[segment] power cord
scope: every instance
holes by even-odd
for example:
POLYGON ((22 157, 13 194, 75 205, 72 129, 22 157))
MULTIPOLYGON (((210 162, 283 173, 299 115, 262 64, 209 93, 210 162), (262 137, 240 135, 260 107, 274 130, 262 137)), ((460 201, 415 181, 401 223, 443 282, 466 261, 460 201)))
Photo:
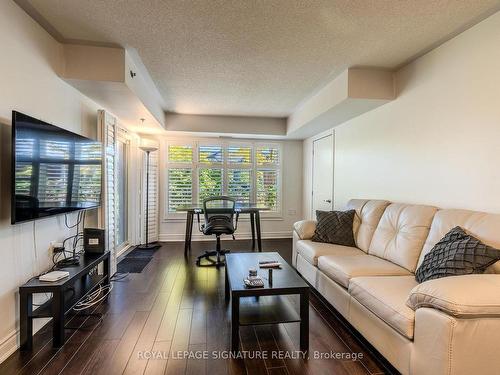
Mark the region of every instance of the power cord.
POLYGON ((77 227, 80 223, 80 216, 82 212, 78 212, 77 220, 75 224, 73 225, 69 225, 68 222, 68 216, 69 215, 65 214, 65 224, 68 229, 71 229, 77 227))
POLYGON ((38 303, 32 303, 32 306, 35 307, 39 307, 46 303, 46 302, 52 298, 52 293, 50 293, 44 292, 46 293, 42 293, 45 295, 46 301, 42 303, 36 304, 38 303))
POLYGON ((34 260, 34 269, 32 274, 35 275, 37 275, 39 271, 38 272, 39 268, 38 259, 37 248, 36 243, 37 245, 36 232, 36 222, 37 221, 33 220, 33 240, 34 260))
POLYGON ((119 282, 125 279, 129 276, 129 272, 125 273, 116 272, 110 279, 110 281, 115 282, 119 282))
POLYGON ((63 250, 59 253, 54 254, 52 259, 54 265, 52 269, 58 269, 78 265, 79 263, 80 256, 83 251, 83 245, 79 252, 77 250, 79 242, 83 239, 83 233, 80 229, 80 224, 84 223, 83 224, 83 228, 85 227, 85 223, 86 211, 78 212, 76 223, 72 225, 68 225, 68 218, 66 213, 65 218, 65 224, 68 229, 76 228, 76 234, 69 237, 63 240, 63 250), (72 241, 71 251, 66 250, 66 245, 68 241, 72 241), (64 259, 59 260, 61 252, 64 256, 64 259), (68 253, 72 254, 69 256, 65 255, 68 253))
POLYGON ((99 284, 99 288, 85 296, 81 301, 76 304, 73 308, 74 311, 82 311, 87 309, 98 304, 106 298, 110 293, 113 288, 113 284, 109 284, 104 286, 100 285, 99 284))

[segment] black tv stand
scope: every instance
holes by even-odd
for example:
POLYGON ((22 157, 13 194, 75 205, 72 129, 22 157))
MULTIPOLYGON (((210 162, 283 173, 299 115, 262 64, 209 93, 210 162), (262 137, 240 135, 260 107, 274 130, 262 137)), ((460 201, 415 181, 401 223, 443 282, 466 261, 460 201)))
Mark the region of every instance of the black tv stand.
POLYGON ((110 281, 110 253, 106 252, 103 254, 85 254, 81 256, 79 264, 63 269, 70 273, 69 277, 53 282, 45 282, 41 281, 36 278, 30 280, 19 288, 20 302, 20 338, 21 350, 31 350, 33 341, 33 319, 53 317, 53 347, 59 347, 64 344, 65 336, 64 328, 65 322, 65 315, 84 297, 96 289, 100 285, 109 285, 110 281), (38 293, 52 293, 52 298, 47 301, 35 310, 33 310, 33 294, 38 293), (98 276, 97 272, 90 275, 90 272, 101 263, 103 264, 103 274, 98 276))

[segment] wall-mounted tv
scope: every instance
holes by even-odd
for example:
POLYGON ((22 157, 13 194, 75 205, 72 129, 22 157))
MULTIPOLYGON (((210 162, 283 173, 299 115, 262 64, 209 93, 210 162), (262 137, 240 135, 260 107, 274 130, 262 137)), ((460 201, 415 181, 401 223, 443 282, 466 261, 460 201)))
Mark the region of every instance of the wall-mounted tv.
POLYGON ((101 189, 102 147, 101 143, 28 116, 13 110, 12 119, 12 209, 11 218, 12 224, 74 211, 99 207, 101 200, 101 189))

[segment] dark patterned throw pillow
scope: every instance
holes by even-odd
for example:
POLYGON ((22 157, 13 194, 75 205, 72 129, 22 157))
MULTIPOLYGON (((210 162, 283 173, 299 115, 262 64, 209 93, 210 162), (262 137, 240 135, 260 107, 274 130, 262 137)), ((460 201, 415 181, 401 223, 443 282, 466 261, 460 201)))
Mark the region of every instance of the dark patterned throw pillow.
POLYGON ((416 272, 415 279, 420 283, 428 280, 450 276, 484 273, 485 269, 500 259, 500 250, 496 249, 484 244, 479 240, 468 234, 461 228, 457 226, 448 232, 432 249, 429 253, 425 255, 423 262, 416 272))
POLYGON ((316 211, 317 222, 315 232, 312 238, 312 241, 317 242, 322 242, 355 247, 355 243, 353 231, 353 226, 355 210, 349 210, 347 211, 316 211))

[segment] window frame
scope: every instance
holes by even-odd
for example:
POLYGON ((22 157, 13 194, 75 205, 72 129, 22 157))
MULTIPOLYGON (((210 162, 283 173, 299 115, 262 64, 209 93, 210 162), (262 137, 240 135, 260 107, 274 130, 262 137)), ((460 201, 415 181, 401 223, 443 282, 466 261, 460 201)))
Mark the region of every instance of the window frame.
MULTIPOLYGON (((225 194, 228 190, 228 170, 233 169, 250 170, 251 179, 250 196, 250 202, 256 202, 257 198, 257 171, 260 169, 270 169, 277 170, 277 182, 278 200, 276 210, 270 211, 261 211, 261 217, 264 219, 277 220, 283 220, 283 186, 282 182, 283 166, 283 143, 278 141, 270 140, 271 141, 235 139, 222 140, 214 138, 194 138, 184 139, 166 139, 162 142, 161 157, 164 161, 162 164, 163 179, 165 188, 163 199, 163 222, 174 221, 184 221, 186 216, 185 212, 169 212, 169 168, 190 168, 192 176, 192 202, 198 201, 199 195, 199 169, 208 168, 218 168, 222 169, 222 190, 225 194), (192 147, 193 156, 192 163, 169 162, 169 147, 173 145, 192 147), (221 146, 223 155, 222 162, 207 163, 199 161, 199 146, 221 146), (277 164, 269 164, 257 166, 256 151, 258 147, 273 147, 278 149, 278 160, 277 164), (249 147, 251 152, 250 163, 230 163, 228 160, 228 147, 249 147)), ((249 218, 242 217, 241 220, 245 221, 249 218)))

